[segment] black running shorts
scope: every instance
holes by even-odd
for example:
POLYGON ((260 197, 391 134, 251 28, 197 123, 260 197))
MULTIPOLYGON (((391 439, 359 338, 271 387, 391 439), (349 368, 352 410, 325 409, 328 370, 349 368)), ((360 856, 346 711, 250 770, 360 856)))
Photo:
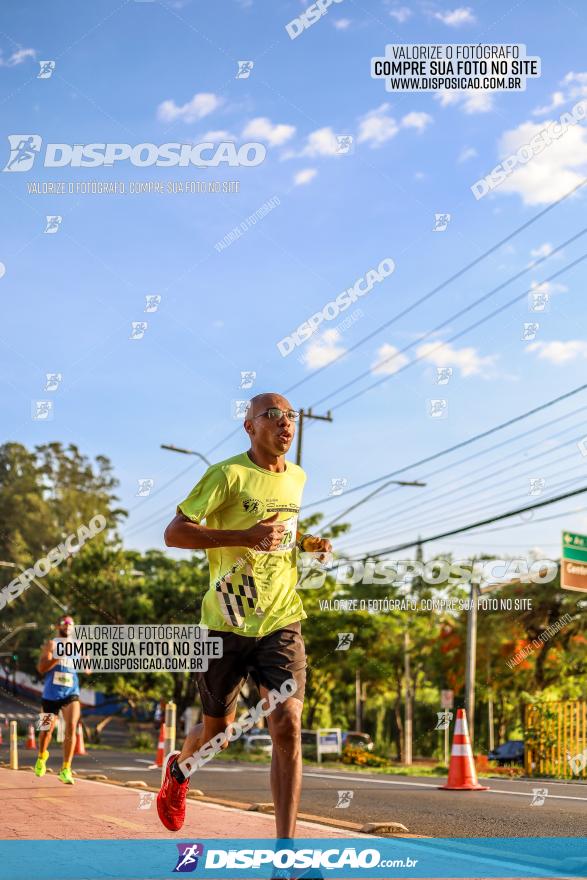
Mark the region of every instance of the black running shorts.
POLYGON ((300 622, 299 621, 261 637, 249 637, 230 632, 209 629, 208 635, 221 638, 223 643, 223 657, 209 660, 209 669, 196 675, 204 714, 213 717, 226 717, 234 712, 240 691, 249 673, 258 686, 278 690, 286 680, 294 678, 298 688, 291 696, 303 702, 306 677, 306 657, 300 622))
POLYGON ((73 694, 63 699, 55 700, 42 699, 42 709, 44 713, 58 714, 61 708, 71 703, 79 700, 79 695, 73 694))

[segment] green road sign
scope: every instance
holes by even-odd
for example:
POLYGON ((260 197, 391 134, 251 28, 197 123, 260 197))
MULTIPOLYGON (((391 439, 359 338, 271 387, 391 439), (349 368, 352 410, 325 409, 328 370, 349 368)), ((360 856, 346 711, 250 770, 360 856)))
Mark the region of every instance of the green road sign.
POLYGON ((587 536, 565 530, 562 535, 561 588, 579 591, 587 591, 587 536))

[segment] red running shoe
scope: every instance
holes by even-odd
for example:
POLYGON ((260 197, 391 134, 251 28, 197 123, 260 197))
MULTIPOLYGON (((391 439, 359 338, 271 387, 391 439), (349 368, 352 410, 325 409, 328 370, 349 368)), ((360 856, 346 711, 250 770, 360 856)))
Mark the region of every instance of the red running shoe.
POLYGON ((175 751, 169 754, 166 760, 164 780, 157 797, 157 812, 162 823, 169 831, 179 831, 184 825, 186 797, 189 786, 189 777, 182 783, 178 783, 170 772, 171 763, 181 752, 175 751))

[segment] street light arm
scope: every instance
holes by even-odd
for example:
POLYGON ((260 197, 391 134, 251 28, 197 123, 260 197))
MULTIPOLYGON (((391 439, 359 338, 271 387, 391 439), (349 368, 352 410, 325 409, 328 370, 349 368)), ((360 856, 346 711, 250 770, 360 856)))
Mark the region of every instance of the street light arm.
POLYGON ((211 466, 211 462, 202 454, 196 451, 178 447, 172 444, 161 444, 160 447, 166 450, 188 455, 193 455, 199 458, 209 467, 211 466))
POLYGON ((17 633, 25 629, 37 629, 37 623, 33 622, 28 623, 22 624, 13 629, 11 632, 2 639, 0 639, 0 646, 2 645, 11 638, 17 633))

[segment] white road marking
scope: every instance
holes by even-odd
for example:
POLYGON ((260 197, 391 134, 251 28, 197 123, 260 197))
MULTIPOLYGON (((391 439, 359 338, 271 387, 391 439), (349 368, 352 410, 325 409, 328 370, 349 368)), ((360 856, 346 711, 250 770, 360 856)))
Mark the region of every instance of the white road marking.
MULTIPOLYGON (((436 789, 440 788, 438 784, 405 781, 385 780, 368 777, 369 783, 404 786, 414 786, 436 789)), ((314 777, 341 780, 358 781, 359 775, 349 776, 310 772, 302 774, 306 777, 310 778, 314 777)), ((522 792, 489 788, 486 793, 497 793, 528 798, 532 798, 532 791, 522 792)), ((548 794, 546 799, 555 799, 587 801, 587 796, 583 797, 567 795, 552 795, 548 794)), ((549 780, 541 780, 535 780, 545 786, 558 783, 553 783, 549 780)))

